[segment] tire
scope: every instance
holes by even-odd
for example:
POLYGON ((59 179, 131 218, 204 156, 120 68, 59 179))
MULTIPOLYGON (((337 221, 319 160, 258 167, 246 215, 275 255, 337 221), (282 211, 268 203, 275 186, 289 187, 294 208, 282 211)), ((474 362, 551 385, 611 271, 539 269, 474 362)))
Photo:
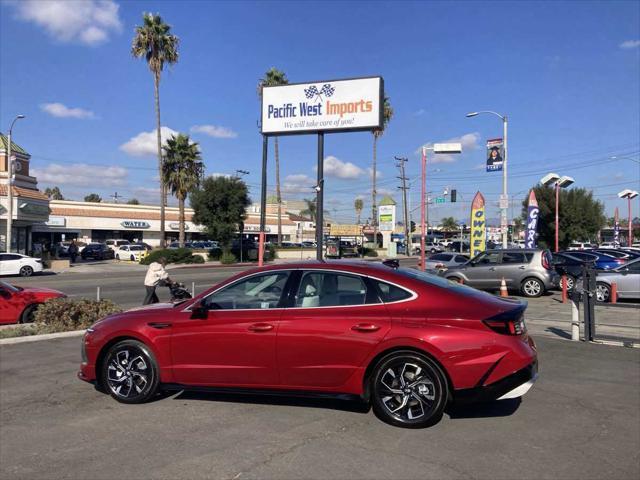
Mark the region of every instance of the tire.
POLYGON ((159 392, 159 370, 154 356, 146 345, 136 340, 123 340, 110 347, 104 358, 101 369, 101 379, 102 387, 116 400, 121 403, 132 404, 144 403, 154 397, 159 392))
POLYGON ((610 302, 611 296, 611 290, 610 286, 605 283, 597 282, 596 285, 596 300, 599 302, 610 302))
POLYGON ((132 262, 135 261, 135 256, 133 255, 131 255, 130 259, 132 262))
POLYGON ((530 277, 522 281, 521 287, 521 291, 524 296, 530 298, 539 297, 545 292, 545 288, 543 283, 536 278, 530 277))
POLYGON ((433 248, 430 250, 430 254, 431 253, 433 254, 437 252, 437 250, 433 248))
POLYGON ((21 267, 19 271, 19 275, 22 277, 27 277, 31 276, 34 272, 33 268, 31 266, 26 265, 22 267, 21 267))
POLYGON ((381 359, 373 371, 370 381, 371 401, 374 412, 378 418, 387 423, 396 426, 406 428, 423 428, 431 426, 439 422, 442 416, 448 400, 448 387, 446 378, 439 366, 427 357, 411 351, 393 353, 381 359))
POLYGON ((448 280, 461 284, 464 284, 464 280, 462 278, 454 276, 449 276, 451 277, 445 277, 447 281, 448 280))
POLYGON ((36 311, 39 306, 39 304, 31 304, 26 307, 21 314, 19 323, 23 324, 28 323, 33 323, 35 320, 34 315, 36 311))
POLYGON ((570 275, 566 275, 567 285, 567 291, 569 291, 569 292, 573 290, 576 284, 576 278, 570 275))

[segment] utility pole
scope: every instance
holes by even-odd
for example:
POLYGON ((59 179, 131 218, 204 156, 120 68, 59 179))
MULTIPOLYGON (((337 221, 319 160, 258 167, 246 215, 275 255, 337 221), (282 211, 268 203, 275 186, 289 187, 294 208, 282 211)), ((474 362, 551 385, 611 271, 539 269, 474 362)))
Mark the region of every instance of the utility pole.
POLYGON ((6 225, 7 227, 5 240, 6 246, 5 252, 11 253, 12 237, 13 204, 13 200, 12 193, 13 183, 12 179, 13 175, 12 142, 12 132, 15 122, 20 119, 24 119, 25 115, 17 115, 12 122, 8 132, 7 143, 7 154, 6 158, 7 170, 7 198, 8 202, 7 209, 7 220, 6 225))
POLYGON ((403 186, 397 187, 403 191, 403 206, 405 238, 405 254, 410 257, 411 254, 411 249, 410 228, 408 211, 407 206, 407 192, 408 188, 406 184, 407 177, 405 175, 405 164, 408 160, 407 158, 399 157, 394 157, 397 162, 397 166, 400 170, 400 176, 396 177, 401 180, 403 186))
POLYGON ((114 203, 118 204, 118 200, 121 200, 125 198, 118 194, 118 192, 115 192, 111 197, 114 203))

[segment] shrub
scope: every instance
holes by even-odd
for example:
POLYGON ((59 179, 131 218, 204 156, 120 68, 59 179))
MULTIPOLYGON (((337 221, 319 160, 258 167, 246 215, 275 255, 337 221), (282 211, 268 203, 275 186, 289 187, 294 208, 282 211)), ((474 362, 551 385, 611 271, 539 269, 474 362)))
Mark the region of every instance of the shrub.
POLYGON ((232 264, 237 262, 237 259, 234 254, 229 251, 226 251, 221 254, 220 258, 220 262, 223 264, 232 264))
POLYGON ((58 298, 48 300, 35 311, 35 327, 39 333, 49 333, 78 330, 87 328, 97 321, 108 315, 121 312, 123 310, 110 300, 99 300, 101 301, 83 299, 79 300, 73 300, 66 298, 58 298))
POLYGON ((205 263, 205 259, 200 255, 195 255, 195 254, 190 257, 186 258, 183 263, 188 264, 200 264, 205 263))
POLYGON ((267 244, 265 250, 264 260, 267 261, 273 260, 277 258, 277 252, 276 247, 272 244, 267 244))
POLYGON ((179 248, 177 249, 162 249, 154 250, 148 254, 145 258, 140 261, 140 264, 149 265, 154 262, 157 262, 161 257, 165 257, 167 259, 167 263, 202 263, 199 261, 193 261, 191 257, 194 257, 192 250, 185 248, 179 248))
POLYGON ((215 248, 210 249, 208 253, 208 259, 211 261, 215 261, 220 260, 220 258, 222 254, 222 250, 218 247, 213 247, 215 248))

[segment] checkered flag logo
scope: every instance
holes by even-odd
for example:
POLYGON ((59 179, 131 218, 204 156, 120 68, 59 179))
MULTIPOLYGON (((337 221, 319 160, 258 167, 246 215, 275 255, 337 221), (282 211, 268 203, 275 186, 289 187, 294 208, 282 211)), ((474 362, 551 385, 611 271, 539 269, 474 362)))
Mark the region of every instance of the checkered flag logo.
POLYGON ((335 88, 328 84, 324 84, 319 91, 316 85, 304 89, 305 97, 310 100, 313 99, 317 100, 321 102, 323 101, 323 95, 327 97, 331 97, 335 92, 335 88))

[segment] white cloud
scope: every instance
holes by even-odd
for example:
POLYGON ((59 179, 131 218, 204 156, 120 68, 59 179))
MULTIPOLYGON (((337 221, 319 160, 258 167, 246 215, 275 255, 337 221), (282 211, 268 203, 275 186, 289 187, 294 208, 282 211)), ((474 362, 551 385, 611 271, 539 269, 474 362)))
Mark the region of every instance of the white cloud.
MULTIPOLYGON (((462 146, 462 153, 466 153, 468 151, 478 149, 478 143, 480 140, 480 135, 477 131, 476 132, 468 133, 461 136, 451 138, 437 143, 460 143, 462 146)), ((458 160, 459 154, 433 154, 433 152, 429 152, 429 163, 452 163, 458 160)), ((420 155, 423 147, 431 147, 433 143, 427 143, 418 148, 415 153, 420 155)))
POLYGON ((72 185, 98 187, 116 187, 126 185, 126 180, 128 176, 128 170, 122 166, 100 167, 84 163, 79 163, 68 165, 63 165, 52 163, 42 169, 38 168, 33 168, 30 173, 37 178, 39 182, 57 185, 72 185))
POLYGON ((239 135, 236 132, 228 128, 220 126, 208 125, 197 125, 190 128, 191 132, 198 133, 202 133, 215 138, 222 138, 226 139, 231 138, 235 138, 239 135))
POLYGON ((281 185, 281 191, 284 193, 312 193, 312 189, 316 184, 316 180, 304 174, 290 174, 292 175, 287 175, 281 185))
POLYGON ((387 196, 387 195, 392 197, 393 199, 393 195, 397 193, 397 191, 385 188, 378 188, 376 189, 377 193, 377 202, 381 201, 381 197, 387 196))
POLYGON ((344 162, 333 156, 327 156, 324 160, 324 175, 327 177, 333 177, 343 179, 354 179, 366 174, 365 170, 350 162, 344 162))
POLYGON ((619 45, 619 48, 624 49, 630 49, 639 48, 640 46, 640 40, 626 40, 619 45))
MULTIPOLYGON (((376 180, 381 180, 379 179, 384 178, 384 176, 383 172, 381 172, 379 168, 376 171, 376 180)), ((372 179, 373 177, 373 169, 370 167, 366 169, 368 173, 370 178, 372 179)))
POLYGON ((35 24, 44 28, 49 35, 60 42, 76 42, 91 46, 95 46, 108 40, 111 33, 122 31, 122 23, 119 16, 119 5, 112 0, 84 0, 80 1, 62 0, 23 0, 10 3, 15 7, 18 18, 35 24))
POLYGON ((68 107, 61 103, 55 103, 45 103, 40 105, 41 110, 52 116, 60 118, 67 118, 86 119, 95 118, 94 112, 80 108, 74 108, 68 107))
MULTIPOLYGON (((157 128, 149 132, 142 132, 137 135, 119 147, 123 151, 131 156, 140 157, 157 155, 157 128)), ((173 135, 177 135, 178 132, 168 127, 164 126, 160 128, 162 144, 166 145, 166 140, 173 135)))
POLYGON ((421 108, 414 112, 414 116, 421 116, 425 114, 426 112, 427 111, 423 108, 421 108))

